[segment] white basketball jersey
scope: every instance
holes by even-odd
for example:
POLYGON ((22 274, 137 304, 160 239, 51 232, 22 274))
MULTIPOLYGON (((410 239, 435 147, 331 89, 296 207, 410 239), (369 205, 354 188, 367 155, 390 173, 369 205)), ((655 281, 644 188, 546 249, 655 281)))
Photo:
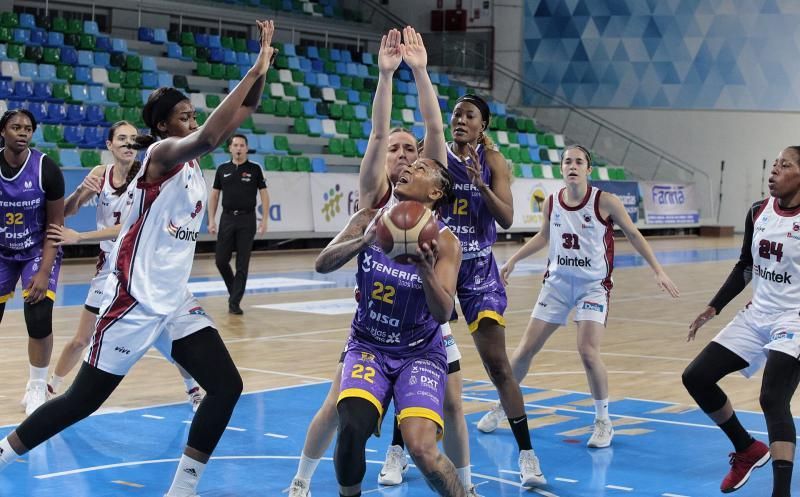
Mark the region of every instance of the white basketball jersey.
MULTIPOLYGON (((108 165, 105 170, 102 189, 98 195, 96 213, 96 222, 97 230, 101 230, 113 226, 121 224, 128 214, 132 205, 134 193, 135 181, 131 181, 124 193, 117 195, 112 184, 113 178, 113 165, 108 165)), ((100 242, 100 249, 107 254, 110 254, 113 248, 115 240, 105 240, 100 242)))
POLYGON ((778 206, 776 198, 768 198, 755 219, 751 251, 753 260, 752 277, 753 292, 752 305, 761 312, 778 313, 800 309, 800 209, 793 211, 784 211, 778 206))
POLYGON ((545 279, 555 277, 569 277, 589 281, 600 281, 608 291, 612 286, 611 274, 613 269, 613 223, 611 219, 603 220, 599 212, 599 201, 601 190, 590 186, 583 200, 578 206, 570 207, 563 202, 564 188, 550 197, 550 227, 548 261, 545 279))
POLYGON ((202 222, 207 194, 206 185, 197 159, 176 166, 156 182, 146 183, 144 177, 151 153, 157 143, 149 148, 135 180, 136 184, 131 212, 123 222, 120 238, 115 245, 111 263, 121 288, 109 292, 109 284, 106 293, 125 292, 134 300, 158 314, 170 314, 186 299, 187 285, 193 261, 196 243, 202 222))

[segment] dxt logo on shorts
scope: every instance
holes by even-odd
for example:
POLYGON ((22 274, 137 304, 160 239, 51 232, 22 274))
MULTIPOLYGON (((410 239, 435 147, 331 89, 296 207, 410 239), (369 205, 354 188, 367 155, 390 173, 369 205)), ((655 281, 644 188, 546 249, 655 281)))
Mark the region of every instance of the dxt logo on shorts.
POLYGON ((424 375, 420 375, 420 380, 422 385, 435 391, 438 387, 438 380, 436 379, 430 378, 424 375))
POLYGON ((582 309, 587 310, 599 312, 603 312, 604 308, 605 307, 601 304, 598 303, 587 301, 586 300, 583 304, 582 309))

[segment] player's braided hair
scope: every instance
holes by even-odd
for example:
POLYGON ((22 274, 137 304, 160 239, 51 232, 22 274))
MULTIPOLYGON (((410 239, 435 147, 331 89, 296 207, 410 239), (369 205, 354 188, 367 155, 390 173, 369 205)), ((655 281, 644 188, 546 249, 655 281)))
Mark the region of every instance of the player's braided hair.
MULTIPOLYGON (((37 122, 35 117, 29 110, 22 108, 18 108, 20 109, 7 110, 0 119, 0 131, 4 130, 9 120, 15 115, 22 114, 26 116, 30 119, 32 126, 33 133, 37 127, 37 122)), ((4 139, 0 135, 0 147, 5 146, 4 139)))
MULTIPOLYGON (((120 196, 125 193, 130 183, 136 175, 141 167, 141 161, 135 160, 131 166, 126 177, 124 184, 114 189, 114 193, 116 196, 120 196)), ((122 120, 114 123, 109 129, 107 136, 107 141, 112 141, 118 129, 123 126, 130 126, 136 129, 135 125, 127 121, 122 120)), ((129 147, 134 148, 133 144, 129 147)))

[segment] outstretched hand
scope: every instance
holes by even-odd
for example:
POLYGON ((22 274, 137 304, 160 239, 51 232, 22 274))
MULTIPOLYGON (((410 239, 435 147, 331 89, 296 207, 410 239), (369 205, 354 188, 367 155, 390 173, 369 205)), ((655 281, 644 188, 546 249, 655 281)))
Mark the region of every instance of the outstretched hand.
POLYGON ((259 75, 267 74, 266 73, 277 54, 278 50, 271 46, 272 39, 275 31, 273 20, 262 21, 256 20, 259 29, 260 39, 260 51, 252 69, 259 75))
POLYGON ((412 70, 422 70, 426 69, 428 56, 420 33, 417 33, 413 27, 408 26, 403 29, 403 43, 400 47, 402 54, 402 58, 412 70))
POLYGON ((378 65, 380 73, 391 75, 399 66, 403 59, 401 51, 401 33, 396 29, 392 29, 385 35, 383 35, 378 55, 378 65))
POLYGON ((482 165, 476 151, 471 144, 468 144, 468 155, 470 162, 466 164, 466 169, 470 180, 474 186, 480 190, 486 187, 485 183, 482 176, 482 165))

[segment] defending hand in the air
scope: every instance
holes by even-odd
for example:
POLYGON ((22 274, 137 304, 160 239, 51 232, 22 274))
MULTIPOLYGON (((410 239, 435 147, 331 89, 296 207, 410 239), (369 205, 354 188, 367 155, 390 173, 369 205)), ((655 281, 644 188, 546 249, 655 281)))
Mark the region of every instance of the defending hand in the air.
POLYGON ((277 49, 271 46, 272 39, 274 34, 274 23, 272 20, 262 21, 256 21, 259 29, 260 39, 260 50, 257 58, 252 68, 253 71, 260 76, 266 73, 277 54, 277 49))
POLYGON ((413 27, 408 26, 403 29, 403 42, 400 47, 402 54, 402 58, 412 70, 425 70, 427 63, 427 52, 423 42, 421 34, 416 32, 413 27))
POLYGON ((468 149, 470 161, 466 166, 468 176, 473 185, 480 190, 486 189, 486 185, 482 176, 482 166, 476 151, 472 145, 468 143, 468 149))
POLYGON ((401 33, 396 29, 392 29, 385 35, 383 35, 378 55, 378 63, 379 71, 383 74, 390 76, 396 71, 403 59, 401 49, 401 33))
POLYGON ((680 293, 677 287, 667 275, 667 274, 662 271, 658 271, 660 272, 655 273, 654 277, 656 280, 658 286, 664 291, 668 293, 674 298, 680 297, 680 293))
POLYGON ((714 307, 708 306, 702 313, 697 316, 694 321, 690 324, 689 328, 689 332, 687 337, 687 341, 691 341, 695 339, 696 334, 700 327, 701 327, 715 316, 716 316, 716 311, 714 307))

